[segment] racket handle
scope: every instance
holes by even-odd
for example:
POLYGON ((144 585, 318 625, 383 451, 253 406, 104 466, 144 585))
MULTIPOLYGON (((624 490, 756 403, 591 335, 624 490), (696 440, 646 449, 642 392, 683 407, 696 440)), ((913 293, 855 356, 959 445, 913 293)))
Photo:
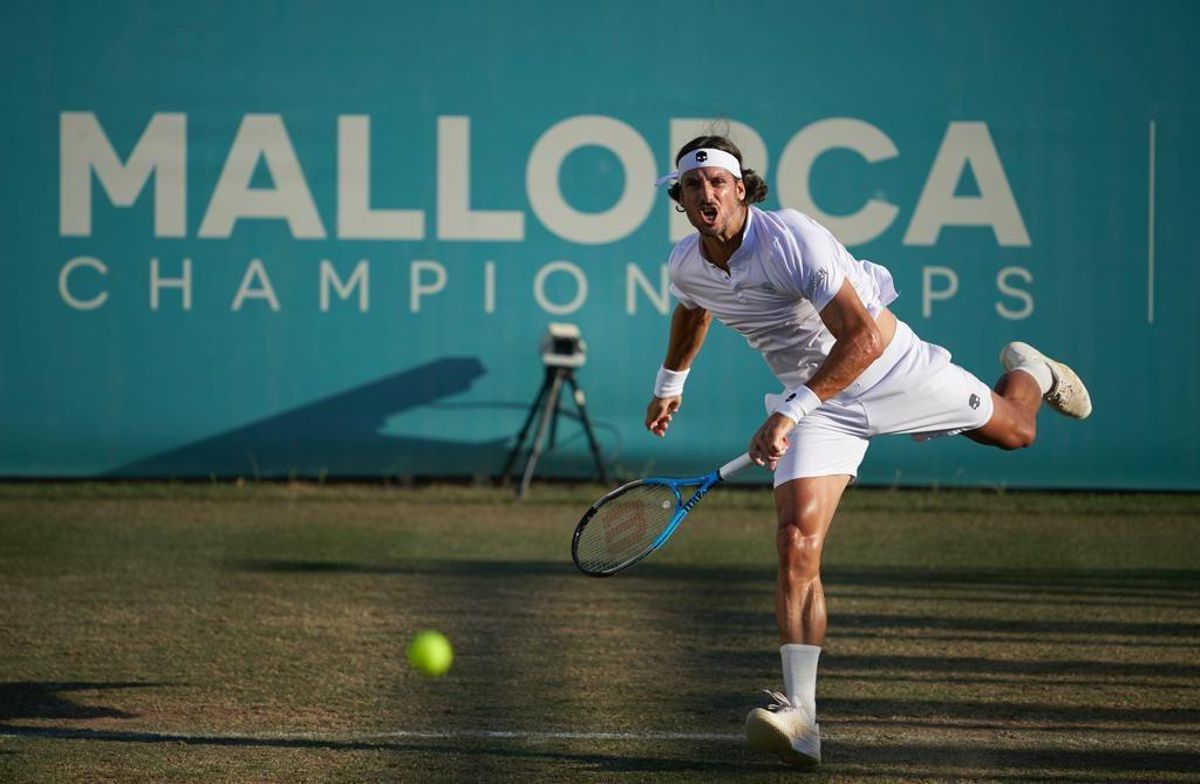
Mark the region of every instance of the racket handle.
POLYGON ((725 464, 718 469, 718 474, 722 480, 726 479, 752 464, 752 461, 748 453, 744 454, 725 464))

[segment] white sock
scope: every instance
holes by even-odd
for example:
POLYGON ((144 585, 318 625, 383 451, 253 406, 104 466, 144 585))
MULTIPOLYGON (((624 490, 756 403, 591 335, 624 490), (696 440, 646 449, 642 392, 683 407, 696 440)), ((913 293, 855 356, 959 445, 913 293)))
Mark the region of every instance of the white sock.
POLYGON ((1015 371, 1022 371, 1033 377, 1037 383, 1042 394, 1045 395, 1050 389, 1053 383, 1053 376, 1051 371, 1049 365, 1043 362, 1029 361, 1012 369, 1015 371))
POLYGON ((815 690, 818 658, 822 649, 818 646, 801 644, 783 644, 780 649, 784 682, 784 691, 790 703, 806 712, 810 719, 816 719, 815 690))

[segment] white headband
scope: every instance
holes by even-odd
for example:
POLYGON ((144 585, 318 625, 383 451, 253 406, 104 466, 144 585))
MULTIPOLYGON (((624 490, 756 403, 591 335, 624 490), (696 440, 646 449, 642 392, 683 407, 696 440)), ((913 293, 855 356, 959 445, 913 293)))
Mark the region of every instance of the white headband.
POLYGON ((658 179, 655 184, 659 186, 671 180, 679 180, 685 172, 704 167, 715 167, 725 169, 731 173, 738 179, 742 179, 742 172, 736 157, 729 153, 718 149, 710 148, 703 148, 688 153, 680 159, 677 169, 658 179))

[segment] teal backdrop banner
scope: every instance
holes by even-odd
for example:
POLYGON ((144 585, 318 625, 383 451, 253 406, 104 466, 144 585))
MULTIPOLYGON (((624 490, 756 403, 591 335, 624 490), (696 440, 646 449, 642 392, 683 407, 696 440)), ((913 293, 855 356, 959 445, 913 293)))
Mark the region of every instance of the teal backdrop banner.
MULTIPOLYGON (((1195 229, 1200 178, 1200 6, 1191 2, 1008 2, 521 3, 249 2, 7 3, 2 11, 0 169, 0 474, 7 476, 495 476, 544 378, 538 340, 551 321, 578 325, 589 348, 579 379, 605 460, 616 474, 701 472, 739 454, 763 418, 762 394, 777 390, 764 362, 736 334, 714 326, 667 439, 654 439, 641 426, 674 304, 666 292, 665 259, 688 227, 654 183, 683 142, 704 130, 727 130, 771 188, 766 208, 795 207, 826 223, 856 255, 890 267, 901 293, 896 314, 990 383, 1002 344, 1020 338, 1070 362, 1091 385, 1096 414, 1082 424, 1043 415, 1036 446, 1011 455, 952 438, 917 445, 904 436, 876 440, 860 474, 866 484, 1199 489, 1200 240, 1195 229)), ((538 465, 543 476, 587 477, 593 465, 574 407, 566 401, 555 444, 538 465)))

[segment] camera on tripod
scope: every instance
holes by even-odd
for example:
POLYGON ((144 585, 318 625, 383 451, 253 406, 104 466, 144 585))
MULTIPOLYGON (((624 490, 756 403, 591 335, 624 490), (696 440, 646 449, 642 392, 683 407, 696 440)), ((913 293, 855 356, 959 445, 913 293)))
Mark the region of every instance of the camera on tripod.
POLYGON ((550 323, 541 338, 539 346, 543 363, 548 367, 579 368, 586 363, 586 344, 578 327, 574 324, 562 323, 550 323))
POLYGON ((508 482, 518 457, 525 448, 526 439, 535 420, 539 423, 529 447, 522 479, 516 490, 516 498, 521 498, 528 489, 543 449, 544 438, 548 435, 545 448, 552 449, 556 441, 558 421, 561 414, 560 399, 564 386, 568 387, 577 411, 577 419, 582 426, 595 464, 598 478, 601 483, 607 483, 607 476, 597 441, 587 414, 585 396, 577 381, 575 373, 586 362, 586 344, 577 325, 564 323, 549 323, 539 342, 539 349, 544 367, 543 382, 516 437, 501 473, 502 481, 508 482))

